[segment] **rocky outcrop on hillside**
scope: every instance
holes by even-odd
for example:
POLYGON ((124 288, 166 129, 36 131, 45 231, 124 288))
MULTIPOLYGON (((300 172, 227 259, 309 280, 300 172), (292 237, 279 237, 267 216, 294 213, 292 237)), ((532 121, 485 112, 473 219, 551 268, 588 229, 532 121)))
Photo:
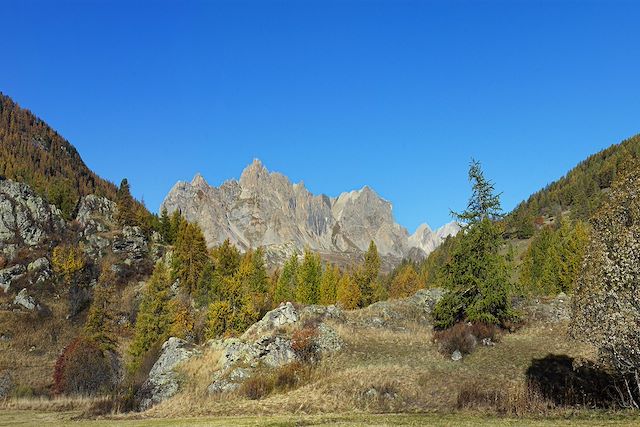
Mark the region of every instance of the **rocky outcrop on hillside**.
POLYGON ((384 256, 399 258, 406 256, 411 248, 415 247, 426 254, 441 242, 443 236, 457 233, 456 227, 448 226, 434 233, 431 240, 425 231, 418 237, 410 239, 408 232, 394 221, 391 203, 383 199, 370 188, 366 186, 359 190, 343 193, 337 197, 314 195, 305 188, 303 183, 294 184, 283 174, 268 171, 258 159, 243 171, 239 181, 230 180, 218 187, 211 186, 198 173, 191 182, 178 182, 167 195, 162 205, 170 213, 178 209, 190 221, 198 222, 210 246, 217 245, 228 239, 242 249, 265 247, 268 254, 281 260, 294 251, 300 252, 307 247, 322 253, 361 253, 367 249, 371 240, 375 241, 379 252, 384 256))
POLYGON ((49 204, 32 190, 28 185, 8 180, 0 180, 0 255, 9 262, 14 259, 20 247, 32 248, 41 245, 47 245, 65 229, 65 222, 59 209, 49 204))

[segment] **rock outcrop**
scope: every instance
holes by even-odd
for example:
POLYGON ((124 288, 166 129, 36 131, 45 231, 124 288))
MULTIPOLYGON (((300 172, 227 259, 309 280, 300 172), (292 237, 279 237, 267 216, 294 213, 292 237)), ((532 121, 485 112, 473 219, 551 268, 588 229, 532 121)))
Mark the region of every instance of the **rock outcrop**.
POLYGON ((199 352, 185 341, 175 337, 171 337, 163 344, 160 356, 153 366, 147 379, 139 391, 138 396, 140 399, 140 409, 145 410, 154 405, 175 395, 179 389, 179 375, 174 369, 180 364, 199 352))
POLYGON ((399 258, 406 256, 414 241, 421 251, 426 253, 439 244, 446 233, 455 233, 454 227, 450 226, 438 232, 429 241, 425 235, 410 240, 407 230, 394 221, 391 203, 383 199, 370 188, 366 186, 359 190, 343 193, 337 197, 314 195, 305 188, 303 183, 294 184, 283 174, 268 171, 259 160, 255 160, 243 172, 239 180, 230 180, 217 187, 210 186, 198 173, 191 182, 178 182, 167 195, 162 205, 170 213, 178 209, 190 221, 198 222, 210 246, 218 245, 228 238, 233 243, 244 250, 261 246, 267 248, 267 256, 276 253, 279 260, 294 252, 301 252, 306 246, 321 253, 363 253, 373 239, 381 255, 399 258))
POLYGON ((0 254, 9 260, 14 258, 19 247, 31 247, 48 243, 52 237, 60 234, 66 225, 59 209, 49 204, 32 190, 28 185, 8 180, 0 180, 0 254))

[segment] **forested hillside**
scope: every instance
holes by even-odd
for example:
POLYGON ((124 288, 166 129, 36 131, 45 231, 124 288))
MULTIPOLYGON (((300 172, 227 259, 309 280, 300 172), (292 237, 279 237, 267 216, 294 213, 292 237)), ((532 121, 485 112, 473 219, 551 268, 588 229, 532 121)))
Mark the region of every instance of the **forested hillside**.
POLYGON ((26 183, 49 201, 61 209, 64 215, 69 218, 80 196, 91 194, 102 195, 114 201, 117 189, 115 185, 99 177, 87 167, 74 147, 54 130, 28 110, 22 108, 6 95, 0 93, 0 177, 26 183))

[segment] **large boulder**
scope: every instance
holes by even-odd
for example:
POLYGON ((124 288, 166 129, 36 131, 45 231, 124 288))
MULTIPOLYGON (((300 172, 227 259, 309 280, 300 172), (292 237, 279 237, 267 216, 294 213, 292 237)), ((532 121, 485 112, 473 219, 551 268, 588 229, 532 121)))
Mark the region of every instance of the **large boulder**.
POLYGON ((15 256, 16 247, 24 245, 29 246, 34 246, 49 242, 52 235, 60 233, 65 228, 65 222, 59 209, 49 204, 32 190, 28 185, 8 180, 1 180, 0 185, 0 252, 11 259, 15 256))
POLYGON ((13 303, 27 309, 28 310, 32 311, 40 307, 36 301, 33 297, 29 295, 27 289, 23 288, 17 295, 14 299, 13 303))
POLYGON ((257 337, 267 334, 271 335, 278 329, 286 325, 296 323, 299 319, 299 314, 291 302, 287 302, 279 307, 266 313, 262 319, 254 324, 243 334, 242 338, 257 337))
POLYGON ((161 402, 175 395, 179 389, 179 375, 174 369, 179 365, 199 352, 185 341, 175 337, 171 337, 163 344, 160 356, 153 366, 147 379, 138 394, 140 401, 140 409, 145 410, 156 404, 161 402))

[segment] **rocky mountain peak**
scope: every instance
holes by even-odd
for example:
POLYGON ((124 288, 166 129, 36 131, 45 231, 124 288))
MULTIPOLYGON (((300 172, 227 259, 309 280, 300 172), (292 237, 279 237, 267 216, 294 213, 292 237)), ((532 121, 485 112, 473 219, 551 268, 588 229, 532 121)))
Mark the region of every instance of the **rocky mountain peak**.
MULTIPOLYGON (((394 221, 391 203, 381 197, 369 186, 341 194, 334 198, 310 193, 301 182, 294 184, 285 176, 277 172, 270 172, 259 159, 254 159, 252 163, 243 170, 239 180, 231 180, 219 187, 211 187, 201 175, 197 174, 191 182, 178 182, 166 197, 162 205, 170 213, 178 208, 189 221, 198 222, 210 246, 217 245, 228 238, 243 250, 262 246, 285 257, 293 251, 301 252, 307 247, 319 252, 329 254, 358 254, 366 250, 371 240, 375 242, 381 255, 399 258, 406 256, 412 246, 426 252, 432 245, 424 245, 426 235, 411 239, 406 229, 394 221)), ((423 231, 432 232, 427 226, 423 231)))

